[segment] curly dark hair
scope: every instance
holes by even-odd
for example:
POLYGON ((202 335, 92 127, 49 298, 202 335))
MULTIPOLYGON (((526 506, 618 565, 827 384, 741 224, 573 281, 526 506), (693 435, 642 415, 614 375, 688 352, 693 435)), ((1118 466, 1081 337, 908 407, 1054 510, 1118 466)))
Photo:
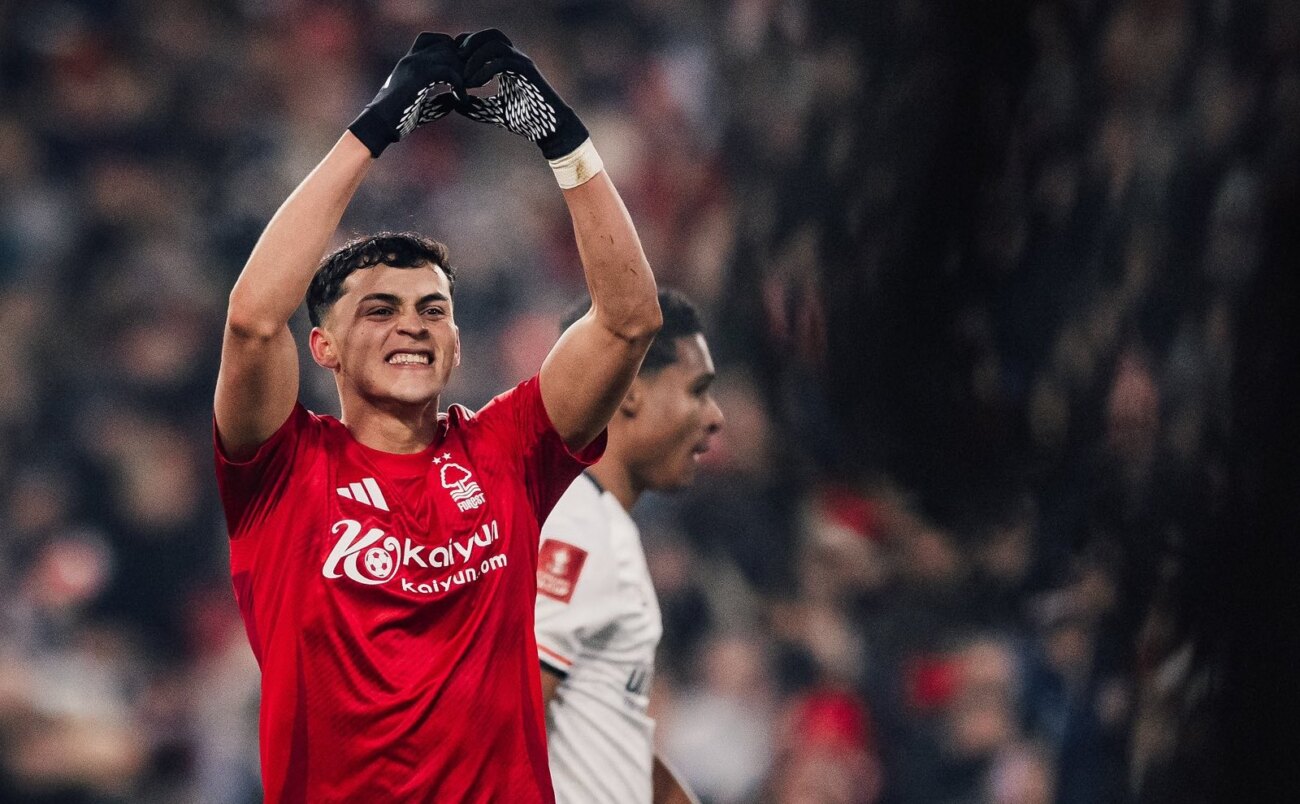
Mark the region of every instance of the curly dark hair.
POLYGON ((342 296, 345 279, 356 271, 382 264, 397 268, 414 268, 432 264, 441 268, 447 276, 450 290, 454 292, 455 271, 449 262, 449 251, 444 244, 421 235, 409 232, 382 232, 352 240, 323 258, 309 286, 306 299, 310 319, 313 326, 319 326, 334 303, 342 296))
MULTIPOLYGON (((658 293, 658 300, 662 315, 662 326, 643 359, 639 373, 651 373, 677 361, 676 342, 678 338, 693 336, 704 331, 697 309, 685 295, 674 289, 660 286, 658 293)), ((569 309, 561 322, 561 332, 567 329, 587 312, 591 305, 590 297, 585 295, 569 309)))

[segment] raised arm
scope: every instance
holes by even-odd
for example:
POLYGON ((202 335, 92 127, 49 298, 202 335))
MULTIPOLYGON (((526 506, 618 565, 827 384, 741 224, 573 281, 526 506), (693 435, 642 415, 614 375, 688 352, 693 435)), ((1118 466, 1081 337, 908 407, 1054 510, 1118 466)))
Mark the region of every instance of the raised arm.
POLYGON ((288 322, 303 299, 320 260, 346 208, 373 160, 388 146, 419 125, 444 115, 452 108, 451 95, 434 96, 429 90, 441 81, 461 90, 460 63, 453 40, 444 34, 422 33, 398 64, 382 89, 325 157, 280 207, 259 239, 231 293, 214 404, 217 431, 227 454, 236 459, 248 458, 288 419, 298 394, 297 354, 288 322))
POLYGON ((564 190, 592 302, 591 310, 564 332, 544 362, 541 371, 540 388, 546 409, 561 438, 573 449, 587 445, 605 427, 625 395, 661 322, 655 282, 626 209, 607 174, 603 171, 581 185, 564 190))
POLYGON ((279 428, 290 415, 298 394, 298 370, 296 349, 288 322, 306 294, 308 285, 350 199, 367 172, 372 159, 369 150, 352 134, 346 132, 324 159, 281 206, 258 241, 230 295, 214 408, 217 429, 226 453, 237 459, 248 457, 279 428))
POLYGON ((542 365, 540 386, 543 402, 554 426, 569 447, 580 448, 591 442, 604 428, 623 399, 661 322, 655 281, 626 208, 604 169, 582 123, 540 74, 535 64, 499 31, 492 29, 458 37, 467 87, 480 87, 497 77, 499 93, 489 98, 470 97, 457 109, 473 119, 499 125, 536 143, 555 171, 569 209, 593 308, 562 335, 542 365))

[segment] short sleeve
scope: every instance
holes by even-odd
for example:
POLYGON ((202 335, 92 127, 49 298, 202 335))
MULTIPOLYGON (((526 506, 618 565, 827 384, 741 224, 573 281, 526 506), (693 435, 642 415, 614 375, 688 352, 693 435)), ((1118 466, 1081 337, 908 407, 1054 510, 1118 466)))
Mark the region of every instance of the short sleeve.
POLYGON ((560 497, 583 469, 599 460, 604 451, 607 435, 604 431, 581 451, 571 451, 555 429, 546 411, 541 395, 538 374, 494 398, 475 415, 480 424, 496 433, 499 438, 508 442, 503 447, 517 449, 521 457, 525 484, 530 504, 539 522, 544 522, 560 497))
POLYGON ((256 524, 266 518, 273 503, 284 497, 292 469, 309 437, 314 418, 300 403, 296 403, 292 413, 275 433, 248 460, 234 461, 226 454, 213 420, 213 442, 217 480, 230 538, 234 541, 255 528, 256 524))
POLYGON ((610 541, 609 526, 599 509, 599 495, 576 485, 558 502, 542 530, 538 566, 535 629, 539 661, 555 673, 566 677, 586 645, 608 625, 611 612, 617 604, 617 574, 610 541))

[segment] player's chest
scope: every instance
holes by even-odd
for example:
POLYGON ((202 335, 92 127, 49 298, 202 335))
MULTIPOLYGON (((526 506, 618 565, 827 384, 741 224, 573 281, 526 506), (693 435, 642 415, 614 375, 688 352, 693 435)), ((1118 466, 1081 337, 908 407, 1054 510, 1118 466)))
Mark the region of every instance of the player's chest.
POLYGON ((626 629, 637 643, 648 642, 652 653, 662 633, 660 608, 647 560, 639 533, 631 523, 613 529, 614 563, 624 605, 622 607, 626 629))
POLYGON ((662 624, 660 606, 650 577, 643 565, 639 570, 628 572, 624 577, 621 586, 623 591, 617 617, 617 633, 612 639, 624 649, 651 663, 662 634, 662 624))
POLYGON ((414 601, 429 601, 495 587, 495 575, 509 571, 510 564, 530 563, 528 554, 515 554, 526 540, 517 538, 521 492, 513 478, 503 467, 472 461, 465 454, 451 448, 434 456, 422 472, 387 473, 363 460, 348 460, 346 455, 330 463, 321 491, 325 499, 327 530, 312 542, 313 561, 319 561, 319 580, 333 593, 370 599, 394 595, 414 601))
MULTIPOLYGON (((661 611, 639 536, 629 529, 623 532, 616 529, 612 532, 608 553, 591 568, 593 572, 608 572, 611 578, 601 580, 604 594, 590 598, 579 598, 579 605, 594 606, 607 625, 598 632, 593 643, 622 656, 640 661, 652 661, 662 634, 661 611)), ((539 587, 544 568, 554 575, 555 567, 543 567, 549 556, 543 555, 539 557, 539 587)))

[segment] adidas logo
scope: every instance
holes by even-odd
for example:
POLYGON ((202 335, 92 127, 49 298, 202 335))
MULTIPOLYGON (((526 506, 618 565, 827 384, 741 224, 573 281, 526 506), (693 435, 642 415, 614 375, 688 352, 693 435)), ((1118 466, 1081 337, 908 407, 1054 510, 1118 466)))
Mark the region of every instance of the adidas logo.
POLYGON ((386 511, 390 510, 382 492, 373 478, 367 477, 358 482, 351 482, 347 486, 337 488, 337 493, 344 498, 356 501, 386 511))

